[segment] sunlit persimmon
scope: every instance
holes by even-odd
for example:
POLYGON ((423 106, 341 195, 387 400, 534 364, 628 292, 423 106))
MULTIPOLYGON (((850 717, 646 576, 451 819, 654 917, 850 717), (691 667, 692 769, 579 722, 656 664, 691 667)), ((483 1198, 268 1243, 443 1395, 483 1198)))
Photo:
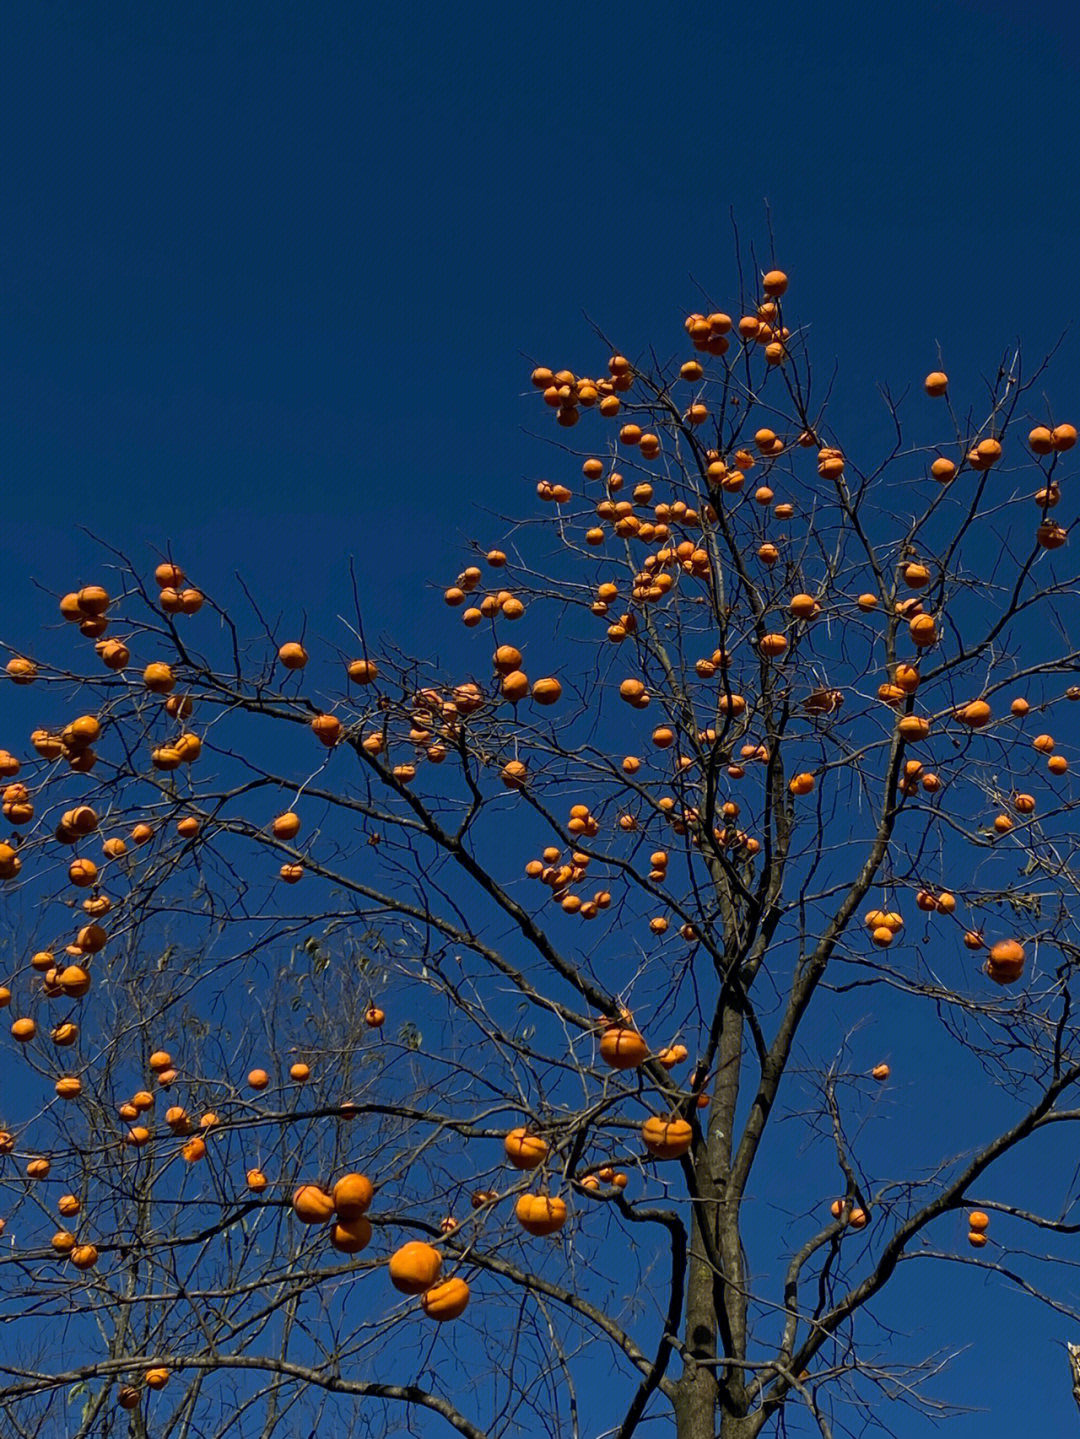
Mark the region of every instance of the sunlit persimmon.
POLYGON ((630 1028, 619 1026, 612 1026, 604 1030, 599 1045, 602 1060, 611 1068, 622 1071, 637 1068, 644 1062, 648 1055, 648 1046, 641 1034, 630 1028))
POLYGON ((914 643, 920 647, 929 647, 937 642, 937 630, 933 616, 921 614, 912 618, 909 622, 909 632, 914 643))
POLYGON ((515 1215, 522 1228, 532 1236, 546 1236, 556 1233, 565 1225, 568 1215, 566 1203, 561 1198, 544 1195, 522 1194, 515 1205, 515 1215))
POLYGON ((77 965, 68 965, 59 970, 57 977, 57 984, 67 998, 78 999, 84 997, 90 990, 92 981, 90 974, 85 968, 77 965))
POLYGON ((717 698, 716 702, 718 714, 722 716, 737 717, 745 713, 747 706, 745 697, 738 694, 730 694, 722 693, 717 698))
POLYGON ((157 566, 154 573, 154 579, 159 588, 171 587, 177 588, 183 585, 185 578, 184 571, 176 564, 166 560, 157 566))
POLYGON ((324 1223, 334 1216, 334 1202, 332 1196, 315 1184, 304 1184, 296 1189, 292 1198, 292 1206, 294 1214, 301 1223, 307 1224, 324 1223))
POLYGON ((301 823, 298 815, 291 811, 287 811, 276 817, 272 823, 272 831, 275 837, 282 840, 289 840, 295 838, 300 831, 301 823))
POLYGON ((338 1218, 349 1220, 359 1218, 366 1214, 374 1196, 374 1187, 365 1175, 357 1173, 348 1173, 339 1178, 333 1188, 333 1200, 338 1218))
POLYGON ((788 605, 790 613, 796 618, 806 620, 813 619, 820 611, 820 605, 812 595, 800 593, 793 596, 788 605))
POLYGON ((338 1218, 330 1227, 330 1237, 333 1248, 344 1254, 357 1254, 367 1247, 372 1237, 372 1227, 370 1221, 361 1215, 351 1218, 338 1218))
POLYGON ((143 672, 143 681, 145 686, 150 692, 164 695, 168 694, 175 688, 176 678, 170 665, 163 662, 154 662, 147 665, 143 672))
POLYGON ((971 728, 980 728, 986 725, 991 717, 991 708, 985 701, 975 700, 961 706, 954 713, 959 722, 971 728))
POLYGON ((643 1143, 653 1157, 662 1160, 676 1159, 687 1153, 693 1141, 693 1129, 685 1119, 652 1116, 643 1123, 641 1131, 643 1143))
POLYGON ((990 437, 979 442, 975 452, 984 466, 994 465, 1001 457, 1003 453, 1001 443, 996 438, 990 437))
POLYGON ((561 698, 562 687, 558 679, 551 677, 543 677, 532 684, 531 696, 534 702, 541 705, 553 705, 561 698))
POLYGON ((997 941, 991 948, 986 963, 986 972, 995 983, 1002 985, 1013 983, 1021 977, 1025 964, 1025 952, 1022 945, 1014 940, 997 941))
POLYGON ((825 447, 819 450, 817 469, 822 478, 837 479, 845 472, 845 458, 842 451, 833 447, 825 447))
POLYGON ((95 648, 101 661, 108 670, 119 671, 125 668, 130 661, 131 655, 127 645, 116 639, 101 640, 95 648))
POLYGON ((341 738, 343 728, 340 720, 333 714, 324 713, 315 716, 311 722, 311 729, 320 742, 328 748, 334 747, 341 738))
POLYGON ((1053 438, 1051 430, 1045 426, 1036 426, 1030 432, 1028 438, 1029 447, 1035 454, 1044 455, 1051 453, 1054 449, 1053 438))
POLYGON ((6 671, 16 685, 27 685, 32 683, 38 675, 37 665, 29 659, 23 656, 16 656, 9 660, 5 666, 6 671))
POLYGON ((432 1246, 419 1241, 412 1241, 402 1246, 391 1255, 389 1262, 389 1275, 393 1286, 401 1292, 408 1294, 420 1294, 432 1287, 438 1279, 442 1268, 442 1255, 432 1246))
POLYGON ((549 1147, 546 1141, 539 1136, 528 1132, 524 1127, 511 1130, 504 1140, 504 1148, 508 1159, 515 1168, 523 1170, 534 1170, 543 1163, 549 1152, 549 1147))
POLYGON ((1049 550, 1055 550, 1061 548, 1067 543, 1068 533, 1064 527, 1051 520, 1045 519, 1038 526, 1036 532, 1036 540, 1040 547, 1049 550))

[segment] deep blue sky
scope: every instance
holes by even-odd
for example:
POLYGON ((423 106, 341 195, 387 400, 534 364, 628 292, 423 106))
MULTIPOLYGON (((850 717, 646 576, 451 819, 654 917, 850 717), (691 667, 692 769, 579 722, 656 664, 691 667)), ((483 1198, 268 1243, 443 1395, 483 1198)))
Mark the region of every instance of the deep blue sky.
MULTIPOLYGON (((947 369, 969 392, 1018 336, 1036 358, 1073 325, 1047 389, 1074 421, 1080 364, 1076 237, 1080 232, 1080 24, 1075 6, 1044 1, 942 0, 937 5, 773 4, 468 5, 295 3, 161 5, 10 0, 0 14, 2 551, 10 637, 24 637, 53 608, 29 580, 57 593, 100 575, 100 554, 74 527, 84 524, 143 563, 167 541, 207 588, 239 569, 271 608, 329 632, 346 598, 346 559, 359 557, 370 621, 415 641, 430 621, 417 587, 453 578, 459 536, 502 537, 481 511, 524 512, 550 454, 526 429, 549 430, 523 394, 533 361, 590 371, 601 359, 583 311, 629 352, 674 350, 701 283, 719 303, 736 296, 731 224, 793 277, 789 298, 824 373, 838 359, 848 452, 877 427, 873 383, 916 384, 943 348, 947 369), (769 255, 765 201, 777 236, 769 255)), ((938 1282, 958 1309, 956 1344, 975 1344, 953 1394, 980 1382, 1001 1433, 1032 1391, 1005 1393, 1001 1340, 961 1321, 981 1307, 980 1286, 943 1272, 938 1282)), ((1036 1323, 1028 1301, 1001 1302, 1004 1325, 1030 1326, 1033 1367, 1064 1433, 1073 1421, 1055 1321, 1036 1323)), ((929 1426, 900 1412, 893 1429, 906 1439, 929 1426)), ((958 1420, 956 1439, 985 1433, 985 1421, 958 1420)))
MULTIPOLYGON (((766 259, 766 197, 800 321, 809 322, 823 371, 840 357, 853 417, 879 377, 898 387, 927 372, 940 340, 951 372, 976 380, 1018 334, 1039 354, 1080 311, 1076 260, 1078 19, 1066 4, 811 5, 574 7, 402 4, 375 9, 345 4, 165 5, 16 2, 3 9, 0 139, 3 149, 3 549, 9 583, 32 573, 56 591, 97 565, 70 525, 81 521, 127 546, 170 537, 207 582, 224 566, 301 576, 308 605, 334 607, 344 556, 365 554, 380 619, 417 584, 457 568, 456 555, 433 576, 429 544, 464 529, 463 500, 508 510, 549 456, 520 430, 544 422, 521 398, 531 357, 584 370, 601 359, 583 310, 633 353, 650 342, 669 353, 701 284, 720 300, 736 295, 730 213, 766 259)), ((1059 395, 1080 370, 1074 344, 1058 370, 1059 395)))

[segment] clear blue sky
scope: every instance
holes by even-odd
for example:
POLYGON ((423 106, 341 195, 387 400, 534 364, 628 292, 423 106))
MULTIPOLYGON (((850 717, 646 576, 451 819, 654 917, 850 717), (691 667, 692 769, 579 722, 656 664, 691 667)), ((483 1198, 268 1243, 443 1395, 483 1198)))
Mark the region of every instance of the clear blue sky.
MULTIPOLYGON (((773 4, 470 5, 317 3, 173 4, 10 0, 0 14, 2 562, 20 636, 54 610, 30 578, 54 594, 101 575, 101 554, 75 527, 84 524, 143 564, 169 540, 197 583, 243 572, 273 609, 328 633, 346 597, 346 560, 358 556, 370 625, 415 642, 430 622, 417 586, 453 578, 462 536, 502 537, 484 511, 523 513, 549 453, 526 429, 548 430, 523 396, 532 362, 589 370, 599 356, 583 312, 629 352, 674 350, 702 285, 719 303, 735 294, 731 214, 764 260, 782 264, 822 374, 841 363, 837 419, 851 454, 878 429, 873 383, 915 384, 942 354, 970 393, 1018 336, 1036 359, 1072 326, 1048 388, 1075 421, 1080 372, 1077 236, 1080 232, 1080 11, 1049 0, 941 0, 937 5, 773 4), (768 254, 766 200, 777 240, 768 254)), ((993 1333, 982 1327, 981 1283, 939 1271, 943 1308, 956 1305, 956 1344, 974 1344, 942 1389, 993 1405, 995 1425, 1020 1424, 1037 1382, 1045 1390, 1042 1434, 1066 1433, 1075 1422, 1057 1341, 1068 1327, 1001 1293, 993 1333), (1030 1338, 1030 1381, 1003 1333, 1030 1338)), ((900 1325, 917 1325, 923 1303, 908 1282, 900 1325)), ((930 1431, 900 1409, 891 1426, 904 1439, 930 1431)), ((955 1439, 987 1434, 985 1420, 957 1420, 955 1439)))

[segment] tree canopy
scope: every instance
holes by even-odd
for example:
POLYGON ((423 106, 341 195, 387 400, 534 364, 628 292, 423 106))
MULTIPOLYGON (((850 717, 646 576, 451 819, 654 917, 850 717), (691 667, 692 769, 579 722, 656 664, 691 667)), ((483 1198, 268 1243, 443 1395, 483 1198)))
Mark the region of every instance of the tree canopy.
POLYGON ((963 1263, 1075 1316, 1066 1270, 1076 1178, 1063 1158, 1079 1115, 1080 1043, 1070 995, 1078 949, 1073 826, 1077 576, 1070 570, 1065 495, 1077 430, 1052 413, 1018 348, 960 384, 937 364, 904 395, 881 394, 891 436, 879 454, 829 426, 831 386, 812 370, 796 284, 768 268, 721 310, 709 299, 653 351, 593 338, 589 374, 535 364, 524 402, 547 473, 468 554, 430 538, 437 589, 399 601, 432 606, 431 650, 415 656, 365 629, 364 567, 342 577, 339 628, 306 635, 301 560, 291 593, 265 576, 209 576, 166 543, 149 564, 102 544, 100 573, 69 577, 52 631, 7 637, 1 761, 5 930, 0 1047, 0 1398, 17 1433, 286 1435, 328 1432, 594 1435, 665 1432, 691 1439, 856 1432, 889 1399, 938 1415, 933 1382, 947 1354, 892 1331, 891 1295, 963 1263))

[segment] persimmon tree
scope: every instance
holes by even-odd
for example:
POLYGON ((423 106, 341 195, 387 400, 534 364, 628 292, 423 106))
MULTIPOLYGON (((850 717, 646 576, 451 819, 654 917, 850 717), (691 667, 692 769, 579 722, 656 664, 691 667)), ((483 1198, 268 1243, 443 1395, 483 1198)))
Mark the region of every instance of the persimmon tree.
POLYGON ((145 565, 102 544, 99 574, 71 577, 51 632, 8 637, 1 754, 5 931, 0 1110, 0 1401, 16 1433, 171 1435, 386 1432, 678 1434, 679 1439, 844 1432, 883 1396, 932 1407, 937 1357, 872 1337, 907 1266, 975 1265, 1072 1314, 1044 1261, 1075 1225, 1067 1181, 1036 1210, 1014 1198, 1014 1153, 1080 1121, 1080 1042, 1071 1001, 1076 958, 1073 742, 1076 579, 1057 507, 1076 432, 1053 415, 1015 352, 987 384, 931 373, 902 398, 883 396, 891 437, 876 457, 832 429, 782 273, 770 270, 734 310, 691 314, 669 363, 597 349, 592 378, 536 367, 528 400, 552 447, 533 513, 445 566, 459 575, 432 603, 449 666, 366 633, 362 581, 342 576, 349 607, 336 632, 304 637, 297 594, 272 597, 291 617, 271 623, 253 583, 234 585, 169 552, 145 565), (923 1054, 966 1075, 979 1112, 976 1142, 965 1111, 903 1121, 905 1050, 895 1013, 923 1054))

